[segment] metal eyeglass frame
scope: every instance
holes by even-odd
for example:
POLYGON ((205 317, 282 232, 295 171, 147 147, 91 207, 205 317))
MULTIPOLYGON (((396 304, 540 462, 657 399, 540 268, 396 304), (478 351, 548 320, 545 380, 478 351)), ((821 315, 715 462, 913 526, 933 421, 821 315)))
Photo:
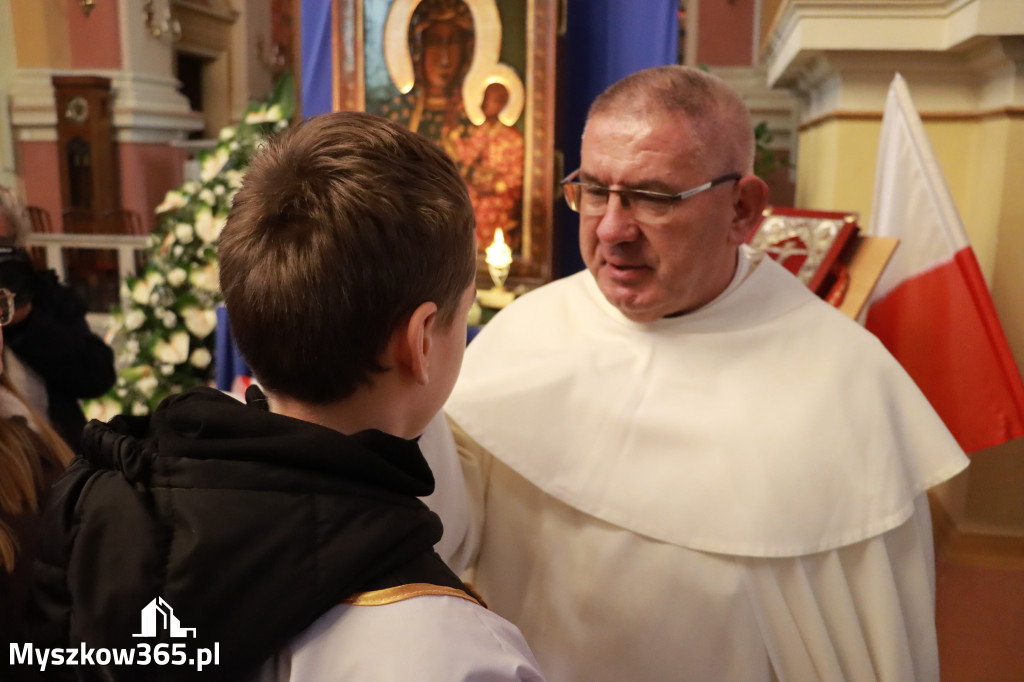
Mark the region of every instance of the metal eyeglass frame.
MULTIPOLYGON (((719 176, 699 186, 674 194, 669 194, 647 190, 633 189, 614 189, 595 184, 573 181, 573 178, 579 175, 581 169, 577 169, 564 178, 561 182, 565 199, 571 210, 583 214, 580 210, 580 199, 583 188, 594 188, 605 192, 618 194, 624 208, 631 210, 630 196, 648 197, 664 202, 666 206, 673 206, 677 203, 721 184, 742 179, 742 174, 734 172, 719 176)), ((654 220, 667 219, 668 210, 664 216, 647 216, 654 220)), ((607 209, 607 200, 604 209, 599 213, 587 213, 584 215, 603 215, 607 209)))

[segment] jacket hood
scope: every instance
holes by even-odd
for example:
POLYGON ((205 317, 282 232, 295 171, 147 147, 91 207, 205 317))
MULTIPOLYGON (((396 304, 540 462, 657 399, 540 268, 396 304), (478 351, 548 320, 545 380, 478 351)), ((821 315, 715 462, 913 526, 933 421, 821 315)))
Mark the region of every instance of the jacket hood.
MULTIPOLYGON (((43 640, 109 648, 186 641, 189 647, 220 648, 219 680, 247 673, 335 604, 425 552, 429 554, 443 531, 439 519, 417 498, 433 491, 433 477, 416 443, 373 430, 347 436, 331 429, 247 406, 213 389, 197 389, 164 401, 152 417, 118 417, 106 425, 93 421, 83 435, 83 453, 55 485, 46 519, 51 544, 40 552, 37 581, 43 640), (156 598, 163 599, 184 628, 195 628, 195 641, 171 640, 167 632, 140 641, 141 611, 156 598)), ((191 679, 196 673, 192 667, 161 666, 145 672, 146 679, 191 679)), ((112 679, 138 679, 138 667, 109 667, 112 679)))

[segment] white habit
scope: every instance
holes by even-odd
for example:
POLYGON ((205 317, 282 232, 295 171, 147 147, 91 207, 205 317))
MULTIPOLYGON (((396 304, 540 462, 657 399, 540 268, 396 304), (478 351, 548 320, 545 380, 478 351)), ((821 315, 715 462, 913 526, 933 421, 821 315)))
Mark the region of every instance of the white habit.
POLYGON ((468 348, 461 378, 446 409, 456 428, 474 515, 465 541, 474 585, 495 611, 519 626, 548 678, 556 680, 938 680, 932 540, 925 490, 965 468, 964 454, 911 380, 872 335, 823 302, 771 259, 760 263, 744 247, 736 277, 723 294, 696 312, 645 324, 631 322, 606 301, 587 271, 529 293, 493 319, 468 348))

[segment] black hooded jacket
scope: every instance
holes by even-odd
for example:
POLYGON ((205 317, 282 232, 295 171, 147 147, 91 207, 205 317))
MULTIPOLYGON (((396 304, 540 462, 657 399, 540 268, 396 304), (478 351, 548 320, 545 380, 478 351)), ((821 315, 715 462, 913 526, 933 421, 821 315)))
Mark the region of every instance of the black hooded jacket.
MULTIPOLYGON (((219 666, 207 669, 209 679, 228 680, 244 677, 328 610, 356 592, 420 581, 466 589, 432 550, 442 533, 441 520, 417 498, 433 491, 433 477, 416 443, 372 430, 349 435, 246 405, 205 387, 167 399, 151 417, 118 417, 107 425, 91 421, 83 436, 83 453, 55 485, 46 517, 47 536, 36 565, 35 604, 36 646, 119 648, 185 642, 191 657, 195 647, 219 648, 219 666), (142 630, 140 611, 158 596, 171 606, 182 627, 195 629, 195 639, 170 639, 166 630, 149 639, 132 638, 142 630)), ((148 680, 197 679, 195 669, 188 665, 50 668, 58 678, 148 680)))

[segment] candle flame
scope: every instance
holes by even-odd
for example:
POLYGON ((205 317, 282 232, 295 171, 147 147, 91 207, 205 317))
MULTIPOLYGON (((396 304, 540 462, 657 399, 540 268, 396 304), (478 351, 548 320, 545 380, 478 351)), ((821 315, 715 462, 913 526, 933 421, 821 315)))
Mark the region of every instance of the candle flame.
POLYGON ((495 229, 494 239, 491 244, 485 251, 485 259, 487 264, 499 268, 508 267, 512 262, 512 254, 511 250, 505 242, 502 228, 495 229))

